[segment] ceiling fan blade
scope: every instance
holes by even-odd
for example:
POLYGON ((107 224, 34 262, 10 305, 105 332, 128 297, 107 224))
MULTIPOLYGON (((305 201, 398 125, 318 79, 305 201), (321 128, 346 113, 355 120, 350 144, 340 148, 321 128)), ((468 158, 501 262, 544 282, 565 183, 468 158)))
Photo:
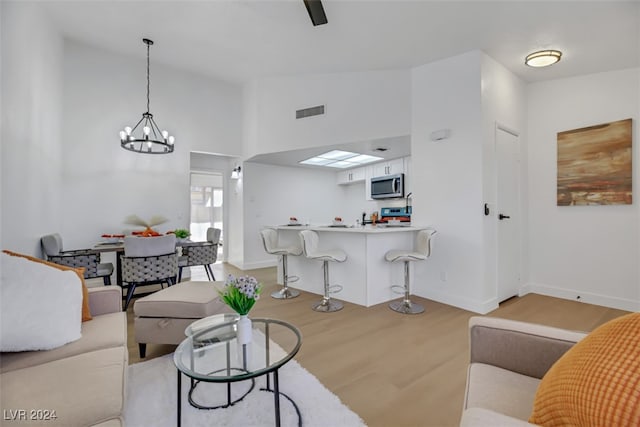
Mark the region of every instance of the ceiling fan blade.
POLYGON ((303 0, 309 14, 311 20, 314 26, 322 25, 328 22, 321 0, 303 0))

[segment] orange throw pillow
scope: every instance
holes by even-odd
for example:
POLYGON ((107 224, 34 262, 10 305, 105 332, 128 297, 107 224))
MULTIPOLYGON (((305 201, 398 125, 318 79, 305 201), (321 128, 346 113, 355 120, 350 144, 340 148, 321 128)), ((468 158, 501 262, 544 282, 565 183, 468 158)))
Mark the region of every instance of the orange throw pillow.
POLYGON ((536 393, 533 412, 529 422, 545 426, 592 426, 603 427, 610 426, 623 427, 640 426, 640 313, 633 313, 608 322, 593 331, 561 357, 551 368, 543 378, 536 393))
POLYGON ((84 275, 84 268, 74 268, 67 266, 57 264, 34 257, 27 255, 14 252, 7 250, 3 250, 4 253, 14 256, 25 258, 34 262, 41 263, 52 267, 62 271, 73 271, 77 274, 81 281, 82 285, 83 300, 82 307, 82 322, 92 320, 92 316, 90 312, 89 303, 88 289, 85 282, 84 275))

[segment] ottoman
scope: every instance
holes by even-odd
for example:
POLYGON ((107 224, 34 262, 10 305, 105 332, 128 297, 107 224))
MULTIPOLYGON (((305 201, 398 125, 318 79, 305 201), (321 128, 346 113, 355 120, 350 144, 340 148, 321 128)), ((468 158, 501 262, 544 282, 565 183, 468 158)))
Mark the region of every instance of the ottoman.
POLYGON ((216 314, 233 312, 224 302, 220 300, 216 289, 223 287, 223 282, 197 281, 187 281, 169 287, 137 300, 134 305, 134 325, 135 339, 139 346, 140 357, 144 359, 146 352, 146 344, 150 343, 159 344, 178 344, 186 338, 184 332, 187 326, 196 320, 216 314))

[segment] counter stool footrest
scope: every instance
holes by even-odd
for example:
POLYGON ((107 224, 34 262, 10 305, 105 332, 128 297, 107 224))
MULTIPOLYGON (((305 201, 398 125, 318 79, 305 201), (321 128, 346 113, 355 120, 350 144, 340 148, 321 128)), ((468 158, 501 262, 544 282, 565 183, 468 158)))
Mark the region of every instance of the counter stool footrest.
POLYGON ((343 286, 341 285, 335 284, 337 285, 333 285, 329 286, 328 291, 331 294, 338 293, 342 291, 343 290, 343 286))
POLYGON ((392 291, 397 294, 405 294, 406 292, 406 288, 405 286, 397 285, 392 285, 391 288, 392 291))
POLYGON ((286 276, 285 281, 285 283, 290 284, 290 283, 294 283, 298 281, 299 281, 300 278, 297 276, 293 275, 291 276, 286 276))

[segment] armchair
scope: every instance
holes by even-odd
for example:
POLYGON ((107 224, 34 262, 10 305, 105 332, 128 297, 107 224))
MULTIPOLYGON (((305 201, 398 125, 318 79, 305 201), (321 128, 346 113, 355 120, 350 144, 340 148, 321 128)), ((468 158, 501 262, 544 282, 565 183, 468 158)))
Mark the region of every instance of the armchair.
POLYGON ((481 426, 496 425, 531 426, 527 421, 533 410, 533 404, 538 386, 542 378, 552 365, 567 351, 587 334, 550 327, 491 317, 472 317, 469 322, 470 338, 470 357, 461 426, 481 426))
POLYGON ((41 238, 41 244, 43 252, 47 260, 54 263, 76 268, 84 268, 84 275, 85 279, 102 277, 104 285, 111 285, 110 278, 113 272, 113 263, 100 263, 100 253, 89 249, 63 251, 62 237, 57 233, 46 235, 41 238))

